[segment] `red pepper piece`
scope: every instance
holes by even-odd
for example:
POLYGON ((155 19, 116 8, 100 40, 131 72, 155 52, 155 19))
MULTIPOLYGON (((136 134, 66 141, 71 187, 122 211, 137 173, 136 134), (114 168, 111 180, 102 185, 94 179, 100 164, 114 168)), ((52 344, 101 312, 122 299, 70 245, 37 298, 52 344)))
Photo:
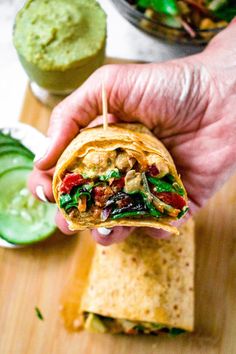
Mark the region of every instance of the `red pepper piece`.
POLYGON ((75 186, 78 186, 86 183, 89 181, 86 179, 84 179, 82 175, 74 173, 69 173, 71 174, 67 174, 63 180, 62 184, 60 188, 60 191, 63 193, 70 193, 71 189, 75 186))
POLYGON ((152 166, 148 166, 148 174, 153 177, 157 176, 160 172, 158 168, 157 168, 155 164, 150 165, 152 166))
POLYGON ((97 186, 93 188, 92 195, 95 201, 95 205, 101 207, 103 207, 110 196, 113 195, 113 191, 112 191, 111 187, 107 186, 97 186))
POLYGON ((111 185, 112 189, 114 186, 118 192, 119 191, 124 187, 125 183, 125 179, 126 178, 122 177, 121 178, 114 180, 111 185))
POLYGON ((105 189, 106 191, 107 186, 98 186, 94 187, 92 191, 93 197, 94 199, 95 197, 95 199, 100 197, 104 195, 105 189))
POLYGON ((159 193, 155 192, 154 194, 162 201, 167 204, 170 205, 175 208, 180 210, 186 205, 186 201, 181 196, 176 193, 170 192, 161 192, 159 193))

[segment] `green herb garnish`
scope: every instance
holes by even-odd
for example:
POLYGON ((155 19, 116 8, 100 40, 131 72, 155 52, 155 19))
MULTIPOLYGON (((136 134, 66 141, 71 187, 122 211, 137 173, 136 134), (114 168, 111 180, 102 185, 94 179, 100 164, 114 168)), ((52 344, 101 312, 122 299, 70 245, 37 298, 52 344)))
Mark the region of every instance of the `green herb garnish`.
POLYGON ((37 316, 40 320, 44 320, 44 318, 39 308, 37 307, 35 307, 35 311, 37 316))

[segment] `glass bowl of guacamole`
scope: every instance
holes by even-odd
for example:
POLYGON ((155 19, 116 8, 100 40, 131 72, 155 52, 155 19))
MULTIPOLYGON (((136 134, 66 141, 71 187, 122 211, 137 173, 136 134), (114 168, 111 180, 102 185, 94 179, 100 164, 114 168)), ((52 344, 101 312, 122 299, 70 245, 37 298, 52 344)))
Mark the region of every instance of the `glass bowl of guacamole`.
POLYGON ((104 62, 106 41, 106 15, 98 3, 94 0, 28 0, 23 7, 18 13, 16 17, 13 34, 13 42, 18 54, 20 60, 33 85, 37 84, 39 92, 40 89, 55 95, 67 95, 79 86, 104 62))

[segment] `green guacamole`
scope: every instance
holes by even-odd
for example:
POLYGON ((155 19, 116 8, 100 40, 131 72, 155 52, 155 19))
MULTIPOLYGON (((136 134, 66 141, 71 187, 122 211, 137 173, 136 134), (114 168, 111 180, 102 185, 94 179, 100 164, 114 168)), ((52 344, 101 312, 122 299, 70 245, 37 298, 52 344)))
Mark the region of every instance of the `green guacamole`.
POLYGON ((94 0, 28 0, 25 5, 19 12, 16 17, 14 32, 14 43, 23 66, 31 79, 44 88, 58 92, 59 91, 72 90, 82 83, 93 71, 103 63, 106 38, 106 15, 98 3, 94 0))

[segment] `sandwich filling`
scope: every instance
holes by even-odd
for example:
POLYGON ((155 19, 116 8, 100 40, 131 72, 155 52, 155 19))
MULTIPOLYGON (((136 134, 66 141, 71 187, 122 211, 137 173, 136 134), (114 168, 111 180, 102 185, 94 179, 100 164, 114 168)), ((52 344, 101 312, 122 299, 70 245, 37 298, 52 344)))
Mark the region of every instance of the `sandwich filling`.
POLYGON ((165 333, 174 336, 178 335, 185 332, 182 328, 170 327, 166 325, 157 323, 136 321, 131 321, 123 319, 116 319, 109 317, 107 317, 92 313, 84 313, 82 318, 81 325, 86 329, 92 332, 97 333, 104 333, 108 332, 113 334, 117 334, 121 333, 137 335, 138 334, 163 334, 165 333))
POLYGON ((168 217, 177 219, 184 215, 188 209, 186 202, 184 189, 177 182, 174 177, 170 172, 167 164, 159 155, 150 153, 146 154, 145 160, 140 163, 138 153, 132 150, 115 149, 117 150, 107 151, 91 150, 85 156, 80 158, 72 165, 67 169, 62 178, 59 188, 59 193, 60 207, 73 218, 90 216, 103 222, 109 219, 134 218, 140 218, 151 217, 155 218, 168 217))

